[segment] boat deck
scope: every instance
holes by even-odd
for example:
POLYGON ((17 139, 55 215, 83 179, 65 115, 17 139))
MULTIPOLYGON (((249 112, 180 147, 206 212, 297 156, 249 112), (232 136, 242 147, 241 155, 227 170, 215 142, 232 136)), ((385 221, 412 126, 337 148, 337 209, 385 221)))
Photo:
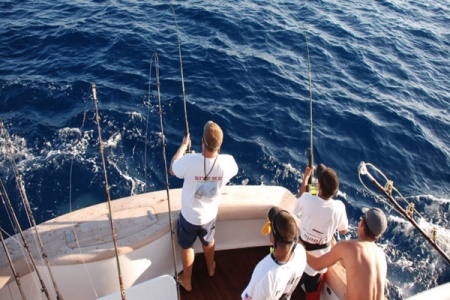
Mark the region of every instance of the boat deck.
MULTIPOLYGON (((258 262, 269 253, 269 247, 253 247, 255 248, 238 249, 232 250, 216 251, 215 255, 216 269, 214 277, 208 277, 205 259, 203 253, 196 254, 193 270, 192 287, 192 291, 188 292, 180 287, 181 300, 186 300, 221 299, 225 300, 232 299, 241 299, 240 296, 250 280, 253 270, 258 262)), ((305 299, 302 289, 298 287, 291 299, 305 299)))

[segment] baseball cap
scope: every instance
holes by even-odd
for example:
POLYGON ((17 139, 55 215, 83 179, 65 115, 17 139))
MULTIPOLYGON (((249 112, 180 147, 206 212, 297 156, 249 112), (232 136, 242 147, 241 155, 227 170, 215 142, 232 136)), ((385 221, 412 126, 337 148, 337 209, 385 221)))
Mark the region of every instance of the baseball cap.
POLYGON ((377 208, 363 208, 362 210, 363 214, 362 218, 363 218, 368 228, 375 237, 377 237, 384 233, 387 228, 387 220, 385 215, 381 209, 377 208))
POLYGON ((298 229, 295 220, 289 212, 279 207, 275 206, 269 210, 268 214, 268 218, 271 224, 271 228, 274 235, 277 241, 284 243, 291 243, 296 241, 297 237, 298 229))

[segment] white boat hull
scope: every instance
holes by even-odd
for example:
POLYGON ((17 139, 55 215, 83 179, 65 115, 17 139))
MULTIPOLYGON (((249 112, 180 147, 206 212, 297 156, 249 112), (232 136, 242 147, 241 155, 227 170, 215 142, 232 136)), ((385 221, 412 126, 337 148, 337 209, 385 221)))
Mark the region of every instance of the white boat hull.
MULTIPOLYGON (((119 296, 119 277, 106 205, 99 204, 58 217, 37 226, 44 245, 58 289, 65 300, 77 299, 98 299, 114 293, 119 296)), ((164 275, 175 276, 175 271, 167 199, 167 191, 158 191, 112 201, 112 209, 118 241, 120 266, 124 287, 130 288, 164 275)), ((268 208, 276 205, 292 211, 296 198, 285 188, 273 186, 227 186, 224 190, 217 220, 216 233, 216 250, 224 250, 268 245, 268 237, 261 235, 261 228, 265 224, 268 208)), ((28 299, 46 299, 36 275, 25 258, 22 247, 10 237, 7 244, 20 278, 20 282, 28 299)), ((0 254, 0 300, 22 299, 5 255, 2 250, 0 254)), ((39 258, 37 247, 33 244, 33 255, 52 299, 56 298, 47 269, 39 258)), ((181 189, 172 189, 170 194, 173 228, 175 228, 180 209, 181 189)), ((175 252, 178 273, 182 270, 178 245, 175 239, 175 252)), ((34 230, 28 229, 25 234, 29 244, 33 241, 34 230)), ((201 252, 201 244, 195 243, 196 252, 201 252)), ((334 278, 327 279, 333 284, 334 278)), ((333 294, 336 287, 332 286, 333 294)))

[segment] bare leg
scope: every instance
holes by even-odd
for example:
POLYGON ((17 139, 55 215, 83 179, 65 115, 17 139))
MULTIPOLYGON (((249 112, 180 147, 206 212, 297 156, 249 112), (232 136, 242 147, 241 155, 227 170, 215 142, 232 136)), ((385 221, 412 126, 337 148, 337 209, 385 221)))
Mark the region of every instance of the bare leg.
POLYGON ((183 249, 182 247, 181 252, 181 258, 183 266, 184 271, 180 274, 179 278, 179 282, 182 287, 187 291, 191 291, 192 289, 191 281, 193 265, 195 257, 194 249, 193 248, 183 249))
POLYGON ((206 261, 208 273, 210 277, 214 276, 216 264, 214 260, 215 248, 215 243, 214 241, 208 246, 202 246, 203 248, 204 253, 206 261))

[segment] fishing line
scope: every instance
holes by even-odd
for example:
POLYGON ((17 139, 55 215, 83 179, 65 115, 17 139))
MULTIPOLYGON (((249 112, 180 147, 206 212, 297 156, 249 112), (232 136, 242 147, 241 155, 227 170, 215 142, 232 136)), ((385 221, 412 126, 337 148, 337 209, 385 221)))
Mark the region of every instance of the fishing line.
MULTIPOLYGON (((186 97, 184 81, 184 76, 182 60, 181 51, 179 32, 176 16, 173 6, 171 5, 163 14, 156 23, 163 19, 166 14, 171 10, 173 14, 175 23, 177 38, 178 51, 179 57, 181 78, 182 84, 182 93, 184 110, 185 118, 185 125, 186 135, 189 134, 189 125, 187 116, 186 97)), ((151 88, 152 72, 151 74, 153 60, 151 58, 150 62, 149 73, 149 84, 147 100, 148 99, 147 119, 145 135, 144 158, 144 178, 145 184, 147 187, 147 156, 148 138, 149 116, 150 112, 151 94, 151 88)), ((190 152, 190 146, 189 144, 186 152, 190 152)))
MULTIPOLYGON (((36 243, 39 247, 37 249, 41 257, 44 262, 51 280, 53 287, 55 291, 57 300, 63 300, 62 296, 59 291, 52 271, 49 264, 42 240, 38 231, 37 227, 32 211, 30 204, 25 191, 25 188, 17 167, 13 158, 12 148, 8 133, 5 128, 4 133, 5 139, 10 156, 10 160, 15 176, 17 187, 21 196, 22 202, 24 205, 27 215, 29 221, 31 226, 35 232, 34 238, 36 243)), ((44 292, 46 295, 48 299, 49 297, 48 290, 47 292, 46 288, 44 292)), ((0 129, 3 129, 3 123, 0 119, 0 129)))
MULTIPOLYGON (((74 240, 76 243, 80 259, 81 259, 85 272, 88 278, 88 280, 94 293, 96 298, 98 298, 98 295, 94 286, 92 278, 90 275, 90 273, 87 268, 82 251, 80 246, 76 228, 78 228, 77 227, 74 221, 70 224, 72 225, 72 229, 74 236, 74 240)), ((72 184, 73 166, 75 158, 75 154, 71 159, 69 178, 69 212, 72 212, 72 184)), ((87 104, 88 102, 86 101, 85 107, 83 115, 83 119, 80 128, 80 140, 82 137, 82 132, 86 119, 87 104)))
POLYGON ((370 191, 367 187, 362 181, 360 175, 365 175, 390 201, 396 211, 409 221, 422 235, 441 255, 450 265, 450 259, 448 255, 439 247, 435 241, 437 232, 432 232, 430 237, 417 223, 414 218, 414 212, 417 212, 414 207, 412 208, 403 209, 398 203, 392 196, 392 191, 396 191, 400 194, 401 198, 407 202, 394 186, 392 181, 388 180, 386 176, 379 170, 371 164, 366 164, 365 162, 361 162, 358 169, 358 175, 363 186, 370 191), (387 180, 387 185, 383 187, 370 173, 367 168, 367 166, 371 166, 387 180))
MULTIPOLYGON (((309 111, 310 115, 309 122, 310 131, 309 142, 310 145, 308 159, 308 166, 313 168, 314 164, 314 151, 313 128, 313 105, 312 74, 311 61, 310 57, 309 44, 307 36, 307 32, 306 28, 304 24, 302 24, 302 30, 305 40, 307 56, 308 72, 308 79, 309 101, 309 111)), ((314 195, 317 195, 317 187, 314 179, 314 171, 313 171, 308 181, 307 191, 314 195)), ((282 8, 280 10, 292 11, 286 3, 286 9, 282 8)), ((297 22, 297 23, 301 23, 294 14, 293 17, 297 22)))
POLYGON ((144 156, 144 176, 145 186, 147 186, 147 151, 148 141, 147 136, 148 138, 149 118, 150 113, 151 93, 151 89, 152 71, 151 73, 152 67, 152 59, 150 59, 149 73, 148 94, 147 108, 147 112, 146 121, 147 119, 146 126, 145 135, 144 156))
POLYGON ((157 53, 154 54, 155 64, 155 73, 157 90, 157 94, 159 110, 159 114, 161 133, 162 147, 162 151, 164 163, 166 184, 167 198, 169 216, 169 220, 171 236, 172 245, 173 259, 175 274, 175 280, 177 283, 177 291, 178 299, 180 299, 180 288, 178 282, 178 275, 176 259, 175 242, 175 231, 173 226, 171 206, 169 188, 169 181, 167 165, 166 152, 166 141, 164 133, 163 124, 162 109, 160 93, 159 68, 159 59, 157 53))
MULTIPOLYGON (((145 187, 147 187, 147 155, 148 139, 149 119, 150 112, 151 94, 151 88, 152 72, 151 74, 153 60, 151 59, 150 58, 149 75, 148 93, 147 100, 147 111, 145 136, 144 155, 144 177, 145 187)), ((172 6, 171 5, 155 23, 159 23, 163 18, 171 9, 173 10, 172 6)))
POLYGON ((98 132, 99 146, 102 159, 104 178, 105 182, 105 186, 107 197, 107 201, 109 213, 109 217, 112 234, 113 242, 115 251, 115 255, 118 272, 120 289, 121 293, 122 300, 126 300, 126 293, 124 288, 120 266, 118 248, 112 212, 111 208, 110 187, 108 183, 108 179, 106 169, 106 162, 104 154, 104 147, 102 141, 101 131, 100 124, 100 119, 98 111, 96 91, 96 85, 92 83, 92 87, 91 85, 95 109, 95 113, 98 132))

